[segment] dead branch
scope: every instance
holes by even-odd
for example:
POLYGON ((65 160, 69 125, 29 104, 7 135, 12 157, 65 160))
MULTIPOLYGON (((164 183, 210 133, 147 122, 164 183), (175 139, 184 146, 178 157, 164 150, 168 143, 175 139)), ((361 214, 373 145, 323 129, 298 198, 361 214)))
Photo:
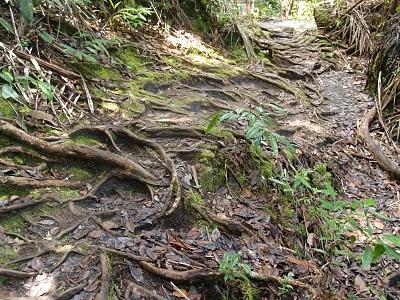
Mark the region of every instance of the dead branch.
POLYGON ((73 79, 80 79, 81 77, 80 75, 74 72, 65 69, 39 58, 26 53, 18 50, 14 50, 14 52, 18 58, 22 59, 23 60, 30 61, 33 59, 37 61, 39 65, 57 73, 61 75, 62 76, 67 77, 73 79))

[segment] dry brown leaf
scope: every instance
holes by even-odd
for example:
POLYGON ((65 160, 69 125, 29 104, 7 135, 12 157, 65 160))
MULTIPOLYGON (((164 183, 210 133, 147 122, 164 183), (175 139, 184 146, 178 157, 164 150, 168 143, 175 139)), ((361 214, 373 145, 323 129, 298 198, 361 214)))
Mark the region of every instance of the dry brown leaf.
POLYGON ((355 282, 354 280, 355 286, 356 288, 359 293, 365 292, 369 291, 369 290, 366 284, 363 279, 362 279, 360 275, 357 275, 355 278, 355 282))
POLYGON ((248 198, 252 197, 252 193, 251 190, 248 189, 244 187, 242 190, 242 195, 244 198, 248 198))
POLYGON ((106 221, 102 224, 104 228, 104 229, 108 230, 115 229, 120 227, 120 225, 114 222, 110 221, 106 221))

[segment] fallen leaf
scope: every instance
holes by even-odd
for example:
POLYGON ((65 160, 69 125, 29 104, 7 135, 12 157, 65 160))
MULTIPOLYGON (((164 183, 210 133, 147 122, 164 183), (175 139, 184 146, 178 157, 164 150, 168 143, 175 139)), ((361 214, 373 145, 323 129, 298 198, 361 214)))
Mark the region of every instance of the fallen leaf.
POLYGON ((46 121, 52 124, 53 125, 57 126, 58 125, 55 121, 54 117, 51 115, 45 112, 36 110, 31 110, 29 113, 30 116, 35 119, 40 120, 46 121))
POLYGON ((357 275, 355 278, 355 284, 356 290, 360 293, 369 291, 369 290, 366 284, 363 279, 362 279, 360 275, 357 275))
POLYGON ((92 239, 97 239, 101 238, 101 237, 103 233, 103 231, 99 230, 94 230, 89 233, 89 237, 94 238, 92 239))
POLYGON ((242 192, 241 192, 243 197, 245 198, 249 198, 252 197, 252 192, 248 189, 244 187, 242 190, 242 192))
POLYGON ((104 223, 102 224, 105 229, 108 230, 115 229, 120 227, 121 226, 116 223, 111 221, 104 221, 106 222, 102 222, 104 223))
POLYGON ((314 245, 314 242, 316 238, 315 234, 314 233, 310 233, 307 238, 307 244, 311 247, 315 246, 314 245))
POLYGON ((31 268, 39 273, 41 273, 43 271, 44 267, 44 265, 41 259, 37 257, 33 259, 30 264, 31 268))
POLYGON ((158 256, 157 257, 157 253, 156 255, 153 250, 149 248, 146 248, 145 251, 148 257, 149 257, 154 260, 156 260, 158 256))
POLYGON ((187 299, 189 294, 188 291, 184 290, 186 289, 181 289, 180 287, 179 291, 180 289, 180 292, 176 290, 174 290, 173 295, 178 298, 185 299, 187 299))

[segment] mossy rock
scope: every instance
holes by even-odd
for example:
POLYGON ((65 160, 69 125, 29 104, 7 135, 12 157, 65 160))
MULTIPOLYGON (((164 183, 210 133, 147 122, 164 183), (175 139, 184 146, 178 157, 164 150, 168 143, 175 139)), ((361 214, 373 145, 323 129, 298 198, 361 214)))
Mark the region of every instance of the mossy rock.
POLYGON ((123 103, 121 109, 123 116, 127 118, 131 118, 138 114, 142 113, 145 109, 145 105, 139 100, 135 98, 131 97, 130 100, 127 101, 123 103))

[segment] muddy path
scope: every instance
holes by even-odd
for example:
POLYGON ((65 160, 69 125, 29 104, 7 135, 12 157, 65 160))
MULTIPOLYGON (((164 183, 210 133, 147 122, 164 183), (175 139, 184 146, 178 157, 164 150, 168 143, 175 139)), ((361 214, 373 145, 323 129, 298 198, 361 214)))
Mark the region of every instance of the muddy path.
MULTIPOLYGON (((28 194, 8 197, 0 209, 2 254, 0 270, 2 283, 0 298, 19 297, 45 297, 56 299, 334 299, 353 297, 360 299, 378 299, 388 291, 388 279, 398 266, 391 257, 384 257, 366 270, 360 269, 360 258, 367 238, 356 230, 344 229, 339 234, 327 225, 329 219, 342 218, 337 211, 325 211, 327 219, 319 217, 322 208, 316 204, 324 194, 304 186, 298 189, 292 188, 300 174, 317 189, 333 186, 339 198, 349 202, 372 198, 376 200, 374 211, 384 214, 386 218, 370 216, 372 234, 385 232, 397 234, 399 223, 399 186, 371 158, 367 150, 356 138, 357 122, 374 101, 364 93, 363 62, 331 58, 333 50, 322 37, 275 27, 269 23, 264 23, 278 51, 275 65, 261 64, 241 69, 236 76, 221 77, 210 69, 206 73, 170 83, 145 85, 145 90, 154 96, 134 118, 100 118, 74 128, 68 134, 50 138, 38 132, 32 141, 19 129, 1 124, 3 133, 7 132, 22 144, 28 144, 30 153, 43 153, 63 158, 49 170, 36 174, 42 180, 69 180, 83 183, 79 188, 57 193, 28 194), (215 111, 243 108, 254 110, 261 106, 278 124, 277 133, 291 141, 296 148, 296 159, 281 152, 276 156, 267 141, 256 149, 243 138, 246 121, 229 122, 205 135, 204 130, 215 111), (71 176, 64 170, 83 165, 84 169, 71 176), (287 194, 280 186, 285 179, 292 190, 287 194), (349 235, 357 237, 355 241, 344 244, 349 235)), ((15 175, 15 169, 1 170, 8 180, 15 175)), ((30 168, 21 169, 24 178, 31 178, 30 168)))

